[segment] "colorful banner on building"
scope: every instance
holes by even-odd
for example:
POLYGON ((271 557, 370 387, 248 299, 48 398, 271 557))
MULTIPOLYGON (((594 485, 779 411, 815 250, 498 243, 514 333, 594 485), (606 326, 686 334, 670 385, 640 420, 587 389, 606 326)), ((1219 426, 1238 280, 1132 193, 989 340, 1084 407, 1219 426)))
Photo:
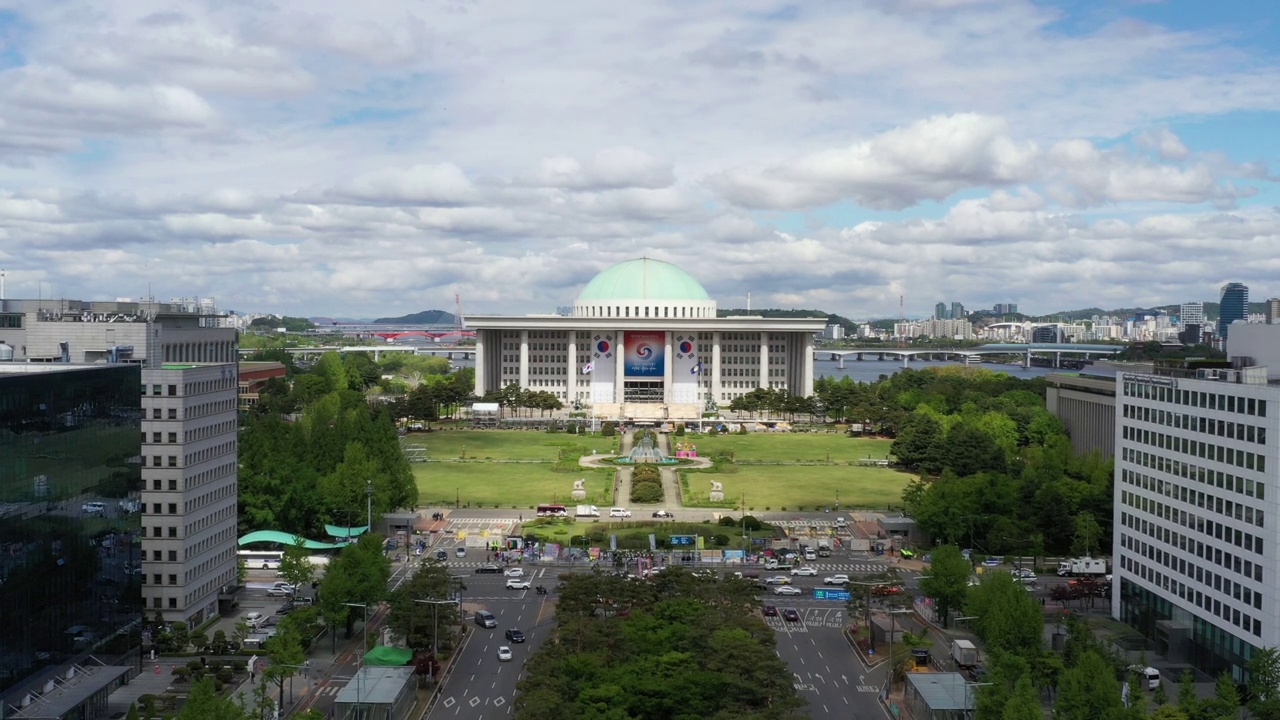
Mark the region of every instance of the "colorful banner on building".
POLYGON ((666 337, 664 332, 652 332, 628 331, 625 336, 624 368, 626 377, 652 377, 663 378, 665 371, 665 347, 666 337))
MULTIPOLYGON (((673 359, 673 385, 671 393, 671 402, 689 404, 698 402, 698 387, 701 380, 701 368, 699 368, 700 352, 696 333, 675 333, 672 339, 673 359)), ((705 370, 709 377, 710 370, 708 365, 705 370)))

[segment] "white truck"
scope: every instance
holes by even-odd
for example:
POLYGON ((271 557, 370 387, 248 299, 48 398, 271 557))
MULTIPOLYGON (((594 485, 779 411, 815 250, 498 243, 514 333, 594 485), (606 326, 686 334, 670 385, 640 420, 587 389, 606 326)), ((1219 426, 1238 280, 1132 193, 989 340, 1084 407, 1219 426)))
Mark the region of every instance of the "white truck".
POLYGON ((575 517, 600 517, 600 512, 598 507, 593 505, 577 505, 575 511, 575 517))
POLYGON ((979 665, 978 654, 978 650, 972 641, 965 639, 957 639, 952 641, 951 648, 951 656, 956 665, 961 668, 967 668, 979 665))
POLYGON ((1096 559, 1088 557, 1080 557, 1066 560, 1059 563, 1056 573, 1059 577, 1092 576, 1101 577, 1107 575, 1107 562, 1102 559, 1096 559))

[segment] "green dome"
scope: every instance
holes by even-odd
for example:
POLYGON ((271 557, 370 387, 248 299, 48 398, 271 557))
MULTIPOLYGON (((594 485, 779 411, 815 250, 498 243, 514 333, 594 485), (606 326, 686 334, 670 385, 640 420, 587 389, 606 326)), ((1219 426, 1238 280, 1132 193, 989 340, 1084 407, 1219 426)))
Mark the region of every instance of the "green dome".
POLYGON ((600 302, 627 300, 706 301, 711 300, 701 284, 685 271, 673 264, 648 258, 640 258, 619 263, 599 273, 584 288, 577 298, 579 302, 595 301, 600 302))

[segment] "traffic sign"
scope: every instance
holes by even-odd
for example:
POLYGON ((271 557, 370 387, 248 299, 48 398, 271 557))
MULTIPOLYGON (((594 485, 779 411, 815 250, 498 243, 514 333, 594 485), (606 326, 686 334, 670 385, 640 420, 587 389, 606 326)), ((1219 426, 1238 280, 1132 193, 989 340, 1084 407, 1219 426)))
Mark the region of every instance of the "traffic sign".
POLYGON ((685 545, 694 546, 694 536, 690 535, 673 535, 669 537, 669 544, 673 546, 685 545))
POLYGON ((813 590, 813 597, 817 600, 840 600, 847 601, 851 599, 851 592, 847 590, 842 590, 815 588, 813 590))

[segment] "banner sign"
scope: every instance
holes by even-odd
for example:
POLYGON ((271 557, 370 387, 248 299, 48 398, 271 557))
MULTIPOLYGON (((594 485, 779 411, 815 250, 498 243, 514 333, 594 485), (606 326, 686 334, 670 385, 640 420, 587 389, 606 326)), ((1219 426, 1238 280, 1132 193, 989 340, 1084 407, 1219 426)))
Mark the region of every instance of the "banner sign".
POLYGON ((672 546, 692 546, 694 543, 694 536, 688 535, 673 535, 669 537, 669 544, 672 546))
POLYGON ((664 377, 665 369, 665 348, 666 336, 664 332, 652 332, 632 331, 626 333, 624 337, 625 348, 624 359, 625 377, 664 377))

